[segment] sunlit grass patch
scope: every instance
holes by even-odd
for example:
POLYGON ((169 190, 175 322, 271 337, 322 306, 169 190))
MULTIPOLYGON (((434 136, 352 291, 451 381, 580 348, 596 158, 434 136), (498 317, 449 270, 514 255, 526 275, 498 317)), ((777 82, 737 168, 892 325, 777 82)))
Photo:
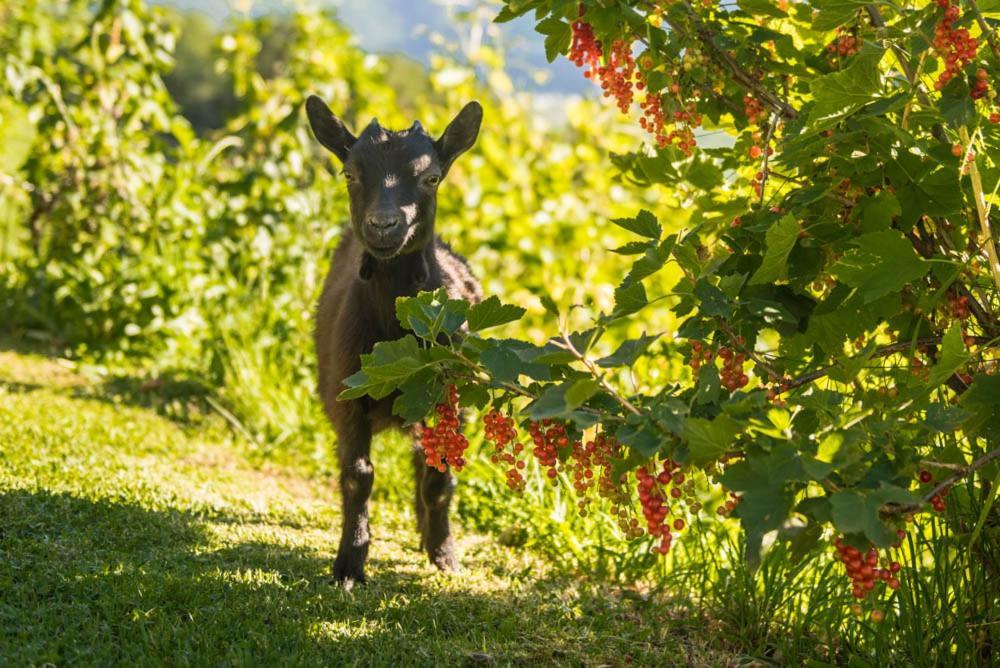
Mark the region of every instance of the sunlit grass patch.
MULTIPOLYGON (((68 384, 33 367, 45 359, 6 357, 19 376, 44 381, 27 392, 10 390, 11 377, 0 373, 0 579, 0 657, 7 663, 139 663, 143 662, 374 665, 419 665, 463 663, 613 665, 626 661, 657 666, 677 647, 664 608, 581 586, 541 556, 456 527, 465 569, 456 575, 433 570, 418 547, 411 500, 409 443, 395 436, 375 444, 380 480, 373 502, 373 541, 367 586, 346 591, 330 582, 330 569, 339 529, 335 481, 328 477, 302 478, 298 469, 254 461, 222 422, 182 423, 148 408, 107 399, 97 385, 68 384)), ((698 646, 710 649, 715 643, 705 638, 698 646)))

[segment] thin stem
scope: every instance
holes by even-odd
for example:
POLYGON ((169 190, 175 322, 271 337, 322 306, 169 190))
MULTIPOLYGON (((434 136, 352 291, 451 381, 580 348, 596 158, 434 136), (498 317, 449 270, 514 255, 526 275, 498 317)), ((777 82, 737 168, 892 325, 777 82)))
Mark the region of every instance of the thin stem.
POLYGON ((568 335, 564 332, 562 336, 566 349, 579 361, 583 364, 603 389, 609 393, 623 408, 636 415, 642 415, 642 412, 624 397, 612 386, 607 381, 603 373, 599 371, 594 363, 585 355, 577 350, 568 335))
MULTIPOLYGON (((991 231, 982 183, 977 163, 974 159, 967 163, 974 196, 977 214, 984 240, 984 244, 988 255, 991 271, 996 288, 1000 293, 1000 261, 991 231)), ((959 128, 959 133, 967 154, 971 149, 971 139, 965 126, 959 128)))
POLYGON ((764 202, 765 190, 768 177, 768 165, 770 153, 769 147, 776 127, 778 118, 776 113, 771 116, 764 144, 763 156, 761 170, 761 174, 759 203, 762 208, 764 202))
MULTIPOLYGON (((889 356, 916 347, 938 344, 942 340, 941 336, 919 338, 914 341, 898 342, 881 347, 872 354, 872 358, 879 358, 889 356)), ((829 365, 799 377, 782 383, 780 387, 774 390, 775 396, 807 384, 826 376, 829 372, 836 368, 836 365, 829 365)), ((975 344, 991 343, 991 340, 985 337, 970 337, 975 344)))
POLYGON ((963 468, 940 483, 923 497, 926 502, 950 488, 953 484, 966 477, 998 458, 1000 458, 1000 448, 997 448, 973 461, 969 466, 963 468))

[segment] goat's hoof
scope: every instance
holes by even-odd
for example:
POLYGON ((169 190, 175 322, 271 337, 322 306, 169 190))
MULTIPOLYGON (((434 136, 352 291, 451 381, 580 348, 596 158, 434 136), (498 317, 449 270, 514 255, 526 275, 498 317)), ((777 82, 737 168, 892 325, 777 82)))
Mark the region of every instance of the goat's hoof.
POLYGON ((341 584, 348 591, 352 589, 355 584, 365 584, 366 580, 363 564, 351 559, 338 557, 333 564, 333 577, 334 581, 341 584))
POLYGON ((446 553, 444 554, 430 555, 430 561, 440 571, 448 573, 452 573, 460 571, 460 565, 456 556, 451 553, 446 553))

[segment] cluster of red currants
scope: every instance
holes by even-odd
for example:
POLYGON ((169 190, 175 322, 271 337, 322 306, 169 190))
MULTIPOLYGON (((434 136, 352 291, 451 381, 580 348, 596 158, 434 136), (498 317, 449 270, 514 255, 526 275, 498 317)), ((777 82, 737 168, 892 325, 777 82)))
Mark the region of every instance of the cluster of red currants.
MULTIPOLYGON (((692 129, 701 125, 701 116, 696 111, 693 104, 684 105, 671 115, 663 107, 663 101, 658 93, 648 90, 648 83, 639 69, 632 53, 632 42, 623 40, 615 40, 605 58, 602 42, 597 39, 592 26, 584 19, 585 9, 581 3, 578 18, 571 25, 572 37, 569 58, 577 67, 585 68, 584 77, 598 81, 605 97, 613 98, 622 113, 628 113, 635 98, 635 91, 646 91, 645 97, 640 103, 642 114, 639 120, 640 126, 652 135, 660 148, 665 148, 675 142, 678 148, 688 156, 697 144, 692 129), (672 130, 667 127, 670 122, 674 125, 672 130)), ((648 71, 654 67, 652 57, 646 56, 641 62, 642 69, 648 71)), ((673 83, 670 90, 677 95, 680 90, 679 84, 673 83)))
POLYGON ((496 451, 491 455, 491 460, 495 465, 502 462, 510 466, 506 472, 506 482, 509 488, 516 492, 523 492, 525 485, 525 480, 521 472, 526 466, 525 461, 518 458, 525 448, 521 442, 515 442, 517 438, 517 432, 513 418, 505 415, 495 409, 484 415, 484 436, 486 440, 493 443, 496 451))
POLYGON ((952 317, 961 320, 965 320, 969 318, 970 314, 967 295, 958 296, 949 291, 946 296, 948 305, 948 309, 952 317))
POLYGON ((424 426, 420 428, 419 439, 426 457, 426 464, 443 472, 450 466, 460 471, 466 463, 463 455, 469 444, 465 436, 459 431, 458 406, 458 394, 455 385, 450 385, 447 390, 446 402, 437 404, 435 409, 438 417, 437 424, 433 426, 424 426))
MULTIPOLYGON (((746 358, 744 353, 735 351, 729 347, 723 346, 718 351, 718 357, 724 361, 720 376, 723 386, 732 391, 745 387, 750 380, 743 370, 746 358)), ((691 343, 692 351, 689 365, 696 374, 704 364, 709 363, 714 359, 716 354, 711 348, 706 346, 701 341, 695 340, 691 343)), ((741 336, 736 338, 736 344, 740 346, 745 345, 745 339, 741 336)))
MULTIPOLYGON (((931 496, 929 501, 934 511, 938 513, 943 513, 946 509, 946 505, 945 498, 949 492, 947 487, 940 492, 931 496)), ((919 472, 918 477, 921 483, 926 484, 932 483, 934 479, 933 474, 929 471, 925 469, 919 472)), ((969 382, 973 379, 968 378, 969 382)))
POLYGON ((701 341, 695 340, 691 342, 692 352, 691 357, 688 363, 693 372, 697 373, 700 369, 703 363, 710 363, 714 358, 714 351, 710 347, 706 347, 701 341))
POLYGON ((977 100, 986 96, 989 92, 988 74, 986 70, 982 68, 978 68, 976 72, 976 77, 971 86, 970 95, 973 100, 977 100))
POLYGON ((728 517, 739 504, 742 498, 736 493, 730 492, 729 497, 723 505, 719 506, 716 510, 717 514, 723 517, 728 517))
POLYGON ((930 368, 917 356, 915 355, 910 358, 910 374, 917 378, 925 381, 929 378, 930 368))
POLYGON ((723 367, 721 373, 721 380, 724 387, 731 391, 745 387, 749 381, 748 377, 743 371, 743 366, 745 362, 745 355, 740 352, 735 352, 731 349, 727 347, 721 347, 718 352, 719 358, 723 360, 723 367))
POLYGON ((944 10, 941 19, 935 28, 933 46, 938 55, 944 62, 945 68, 935 83, 935 90, 942 90, 959 72, 963 67, 975 57, 978 49, 978 40, 970 36, 968 29, 964 28, 955 28, 954 24, 960 18, 960 11, 958 7, 951 4, 951 0, 936 0, 939 7, 944 10))
MULTIPOLYGON (((672 509, 669 503, 680 499, 686 492, 682 486, 685 482, 686 478, 679 465, 668 459, 664 461, 659 472, 654 468, 652 473, 645 465, 636 470, 636 477, 638 481, 638 494, 649 535, 659 539, 659 544, 652 549, 659 554, 665 554, 669 551, 673 538, 673 531, 682 531, 687 524, 682 517, 677 517, 671 522, 667 521, 672 509), (669 494, 666 488, 670 485, 669 494)), ((694 490, 689 488, 689 494, 694 490)))
MULTIPOLYGON (((866 598, 875 589, 878 582, 884 582, 889 589, 896 590, 901 586, 898 576, 901 567, 899 561, 884 559, 882 568, 878 567, 879 561, 878 551, 873 547, 863 553, 855 547, 845 542, 841 537, 834 539, 834 546, 837 552, 837 558, 844 565, 846 574, 852 580, 852 595, 859 600, 866 598)), ((905 533, 901 528, 896 534, 901 542, 905 533)), ((901 543, 897 542, 896 547, 901 543)))
POLYGON ((596 38, 593 27, 583 19, 585 9, 581 3, 578 19, 571 24, 572 37, 569 58, 578 67, 586 67, 584 77, 600 82, 605 97, 613 97, 622 113, 628 113, 633 100, 633 85, 636 78, 636 65, 629 42, 617 40, 613 43, 605 62, 602 42, 596 38))
MULTIPOLYGON (((566 463, 567 470, 572 476, 574 490, 579 498, 577 504, 581 516, 587 516, 587 508, 591 501, 590 492, 596 484, 600 496, 608 499, 617 506, 627 505, 627 496, 623 493, 621 484, 616 484, 612 477, 612 461, 621 456, 621 449, 615 438, 599 433, 585 444, 581 441, 573 442, 570 456, 566 463)), ((628 532, 628 512, 622 518, 626 523, 622 530, 628 532)))
POLYGON ((853 29, 842 27, 838 29, 837 38, 826 46, 826 50, 828 54, 828 64, 831 68, 835 68, 842 63, 844 59, 857 54, 862 42, 854 33, 853 29))
POLYGON ((543 420, 541 424, 535 420, 529 423, 529 433, 535 446, 532 452, 546 470, 547 477, 554 481, 558 474, 557 467, 559 462, 557 449, 565 447, 570 443, 566 433, 565 424, 552 424, 550 420, 543 420))
POLYGON ((744 112, 750 124, 756 124, 766 119, 766 113, 763 104, 750 95, 746 95, 743 99, 744 105, 744 112))

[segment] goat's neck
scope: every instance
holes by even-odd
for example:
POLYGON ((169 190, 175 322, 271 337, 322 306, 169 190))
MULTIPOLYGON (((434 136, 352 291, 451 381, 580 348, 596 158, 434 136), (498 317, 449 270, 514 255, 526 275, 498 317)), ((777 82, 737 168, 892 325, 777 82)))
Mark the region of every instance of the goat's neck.
POLYGON ((398 326, 395 313, 395 301, 397 297, 414 295, 421 290, 439 287, 439 272, 434 253, 434 245, 433 241, 422 249, 383 260, 370 257, 363 257, 361 262, 370 262, 371 275, 365 282, 372 300, 372 304, 379 312, 379 319, 387 325, 398 326))

